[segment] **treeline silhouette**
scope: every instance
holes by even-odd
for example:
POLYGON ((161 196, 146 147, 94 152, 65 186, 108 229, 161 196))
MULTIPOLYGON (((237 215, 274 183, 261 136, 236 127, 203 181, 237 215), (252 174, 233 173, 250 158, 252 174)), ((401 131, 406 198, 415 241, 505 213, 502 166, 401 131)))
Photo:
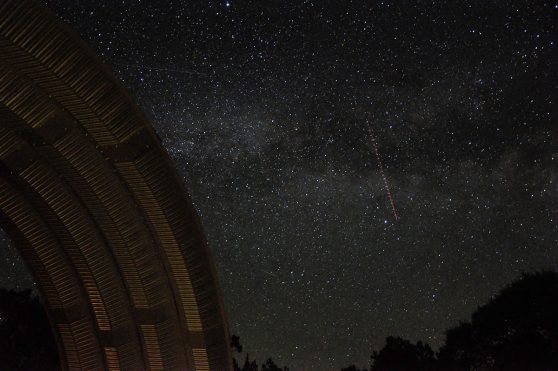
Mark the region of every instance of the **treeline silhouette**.
MULTIPOLYGON (((388 337, 384 346, 380 351, 373 352, 370 371, 554 371, 558 371, 558 275, 554 270, 534 273, 524 273, 522 277, 503 289, 486 304, 478 308, 473 314, 472 319, 446 331, 446 340, 436 355, 428 344, 420 342, 414 344, 399 337, 388 337)), ((352 366, 343 371, 358 371, 352 366)))
MULTIPOLYGON (((244 361, 242 369, 240 367, 236 358, 237 357, 233 357, 233 363, 234 371, 289 371, 289 368, 285 366, 286 367, 281 368, 277 366, 271 358, 268 358, 266 362, 259 369, 257 362, 254 360, 250 360, 249 354, 247 354, 244 361)), ((243 348, 237 335, 232 335, 231 340, 231 345, 232 349, 238 353, 242 353, 243 348)))
MULTIPOLYGON (((429 345, 420 341, 413 343, 399 337, 388 337, 383 348, 372 353, 370 369, 360 369, 353 365, 346 367, 343 371, 558 371, 558 273, 553 271, 524 274, 473 313, 471 321, 464 322, 446 331, 446 341, 436 353, 429 345)), ((29 290, 17 292, 0 288, 0 369, 13 370, 55 370, 60 368, 56 347, 46 314, 38 298, 33 296, 29 290)), ((240 362, 233 358, 234 371, 288 371, 288 367, 279 368, 270 357, 261 366, 247 354, 240 362)), ((243 350, 238 336, 232 335, 231 346, 238 358, 243 350)))

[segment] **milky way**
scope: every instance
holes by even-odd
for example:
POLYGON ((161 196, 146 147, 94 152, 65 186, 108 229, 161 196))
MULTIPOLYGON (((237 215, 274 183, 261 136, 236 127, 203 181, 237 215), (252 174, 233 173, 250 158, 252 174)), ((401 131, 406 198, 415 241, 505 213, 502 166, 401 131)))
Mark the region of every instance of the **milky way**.
MULTIPOLYGON (((474 309, 524 271, 558 267, 558 162, 556 112, 556 30, 558 6, 551 2, 458 1, 453 2, 327 1, 279 1, 275 0, 185 1, 42 0, 80 34, 117 74, 149 117, 176 164, 200 214, 219 273, 232 333, 239 335, 245 350, 261 362, 267 356, 294 369, 317 370, 336 369, 354 362, 367 366, 372 350, 381 347, 387 335, 396 335, 438 346, 444 339, 444 330, 468 318, 474 309), (395 222, 367 126, 375 132, 399 218, 395 222)), ((32 283, 12 249, 2 249, 1 285, 26 288, 32 283)))

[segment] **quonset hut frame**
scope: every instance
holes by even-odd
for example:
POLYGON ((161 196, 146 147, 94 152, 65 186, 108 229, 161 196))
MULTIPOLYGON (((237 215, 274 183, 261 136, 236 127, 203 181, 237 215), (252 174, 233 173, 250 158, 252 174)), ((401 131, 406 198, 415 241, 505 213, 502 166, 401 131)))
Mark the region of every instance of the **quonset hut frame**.
POLYGON ((43 6, 31 0, 0 0, 0 223, 22 255, 37 282, 57 339, 61 361, 65 369, 130 369, 230 370, 231 366, 228 330, 214 266, 199 221, 180 178, 150 124, 111 72, 79 38, 43 6))

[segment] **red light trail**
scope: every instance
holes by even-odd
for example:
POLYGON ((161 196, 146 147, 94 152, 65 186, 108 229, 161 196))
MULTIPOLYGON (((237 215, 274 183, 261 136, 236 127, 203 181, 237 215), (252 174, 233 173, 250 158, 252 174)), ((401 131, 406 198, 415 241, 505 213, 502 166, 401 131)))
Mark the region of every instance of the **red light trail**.
POLYGON ((386 176, 381 158, 375 136, 370 126, 368 129, 373 145, 376 158, 381 175, 383 179, 385 191, 386 191, 388 200, 389 200, 394 218, 396 221, 400 219, 397 213, 395 204, 394 199, 390 190, 389 184, 386 176))

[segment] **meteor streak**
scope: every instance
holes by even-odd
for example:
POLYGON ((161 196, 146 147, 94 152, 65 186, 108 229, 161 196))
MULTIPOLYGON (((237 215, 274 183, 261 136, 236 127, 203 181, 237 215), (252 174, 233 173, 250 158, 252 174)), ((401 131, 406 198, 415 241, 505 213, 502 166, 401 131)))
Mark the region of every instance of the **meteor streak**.
POLYGON ((374 149, 375 154, 378 165, 383 181, 388 200, 389 200, 394 218, 396 221, 400 218, 397 213, 395 204, 394 199, 390 190, 389 184, 384 169, 382 160, 379 152, 377 143, 376 138, 371 128, 368 127, 369 134, 371 138, 374 149))

